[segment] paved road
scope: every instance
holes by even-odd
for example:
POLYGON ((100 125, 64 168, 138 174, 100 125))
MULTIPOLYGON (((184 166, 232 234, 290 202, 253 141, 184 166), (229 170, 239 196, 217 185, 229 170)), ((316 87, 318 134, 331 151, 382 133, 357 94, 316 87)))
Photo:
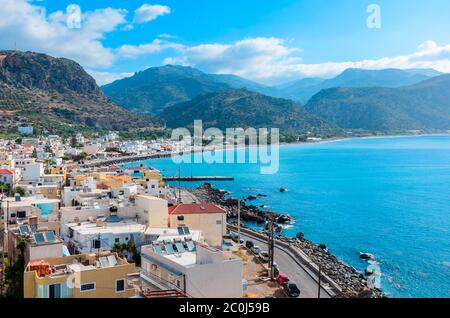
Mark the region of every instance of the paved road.
MULTIPOLYGON (((291 256, 281 249, 275 246, 275 261, 280 268, 280 272, 286 274, 290 278, 292 282, 297 284, 301 291, 300 298, 318 298, 318 283, 300 266, 293 260, 291 256)), ((262 249, 266 251, 268 250, 267 242, 255 237, 251 237, 247 234, 241 232, 241 237, 245 240, 251 240, 262 249)), ((329 294, 321 287, 321 298, 330 298, 329 294)))

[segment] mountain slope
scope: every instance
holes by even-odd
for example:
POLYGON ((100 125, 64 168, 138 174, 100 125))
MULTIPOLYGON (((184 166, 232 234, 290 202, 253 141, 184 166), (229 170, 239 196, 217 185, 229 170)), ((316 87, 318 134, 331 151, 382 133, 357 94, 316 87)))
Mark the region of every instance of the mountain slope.
POLYGON ((181 103, 166 109, 161 113, 161 117, 165 119, 168 126, 172 128, 183 127, 189 127, 193 125, 194 120, 202 120, 204 128, 213 127, 221 129, 241 127, 244 128, 252 127, 259 128, 265 127, 270 128, 280 128, 281 132, 293 131, 297 132, 309 130, 330 128, 331 126, 323 120, 309 114, 293 101, 266 96, 258 93, 245 90, 226 90, 196 97, 191 101, 181 103))
POLYGON ((276 90, 272 88, 244 79, 234 75, 225 75, 207 74, 193 68, 180 66, 167 65, 162 67, 153 67, 137 73, 132 77, 119 80, 102 87, 106 95, 118 104, 129 110, 137 112, 146 113, 157 114, 167 107, 186 101, 190 100, 200 95, 227 89, 240 89, 244 88, 264 93, 276 94, 276 90))
POLYGON ((31 124, 36 128, 57 131, 77 127, 95 129, 109 129, 120 130, 136 128, 151 128, 162 126, 162 122, 153 118, 138 116, 127 111, 108 100, 92 77, 88 75, 80 65, 73 61, 62 58, 54 58, 47 55, 32 52, 0 51, 0 113, 3 131, 14 131, 18 125, 31 124))
POLYGON ((365 88, 333 88, 324 90, 312 97, 305 107, 311 113, 333 122, 340 127, 348 129, 361 129, 375 131, 413 130, 417 129, 432 130, 445 130, 450 129, 450 75, 441 75, 411 86, 396 88, 383 88, 379 87, 365 88))
POLYGON ((322 80, 314 78, 301 80, 283 88, 282 91, 286 97, 305 103, 314 95, 324 89, 340 87, 383 87, 394 88, 416 84, 420 82, 443 74, 431 69, 413 69, 407 70, 393 69, 375 70, 353 69, 348 69, 334 78, 326 80, 322 80))

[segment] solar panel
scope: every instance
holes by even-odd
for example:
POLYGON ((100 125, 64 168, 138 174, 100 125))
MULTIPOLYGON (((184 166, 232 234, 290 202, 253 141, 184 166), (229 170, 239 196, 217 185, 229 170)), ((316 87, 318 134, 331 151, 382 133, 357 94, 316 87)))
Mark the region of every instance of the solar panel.
POLYGON ((51 242, 55 241, 55 236, 53 232, 52 231, 48 231, 44 233, 45 237, 45 238, 47 242, 51 242))
POLYGON ((191 241, 187 241, 186 244, 189 251, 191 252, 195 251, 195 246, 193 242, 191 241))
POLYGON ((28 235, 31 231, 28 225, 21 225, 19 228, 19 230, 22 236, 23 235, 28 235))
POLYGON ((41 233, 34 233, 33 235, 36 243, 38 244, 42 244, 45 243, 45 239, 43 234, 41 233))
POLYGON ((176 248, 179 253, 181 253, 185 251, 184 247, 182 243, 176 243, 176 248))
POLYGON ((38 228, 38 225, 34 224, 35 225, 30 225, 30 228, 32 232, 36 232, 38 228))
POLYGON ((180 235, 184 235, 184 228, 182 227, 178 227, 177 230, 178 230, 178 234, 180 235))
POLYGON ((175 252, 173 248, 173 245, 171 244, 166 244, 165 247, 165 249, 167 253, 167 254, 171 255, 169 254, 174 254, 175 252))
POLYGON ((190 234, 189 228, 187 227, 183 227, 184 231, 184 234, 188 235, 189 234, 190 234))
POLYGON ((162 255, 163 253, 162 254, 162 250, 161 246, 154 246, 153 249, 156 254, 162 255))
POLYGON ((100 257, 99 260, 102 267, 109 267, 110 265, 108 259, 105 257, 100 257))
POLYGON ((111 266, 116 266, 118 263, 115 256, 114 255, 111 255, 107 256, 107 258, 111 266))

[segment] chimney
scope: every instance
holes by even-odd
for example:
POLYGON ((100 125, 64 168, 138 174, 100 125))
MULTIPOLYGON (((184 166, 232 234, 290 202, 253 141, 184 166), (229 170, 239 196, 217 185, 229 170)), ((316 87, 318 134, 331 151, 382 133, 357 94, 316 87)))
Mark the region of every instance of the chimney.
POLYGON ((37 226, 38 224, 38 216, 32 215, 30 217, 29 215, 28 222, 28 223, 30 226, 35 225, 37 226))

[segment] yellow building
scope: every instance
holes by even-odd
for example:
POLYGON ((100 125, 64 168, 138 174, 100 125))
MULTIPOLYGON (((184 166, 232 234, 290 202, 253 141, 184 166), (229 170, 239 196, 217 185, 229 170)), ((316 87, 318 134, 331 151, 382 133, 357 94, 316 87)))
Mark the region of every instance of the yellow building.
POLYGON ((97 188, 101 189, 105 189, 112 190, 123 187, 127 185, 132 184, 134 183, 131 177, 127 174, 107 174, 101 178, 97 188))
POLYGON ((143 174, 145 180, 155 180, 162 181, 162 177, 160 172, 158 170, 154 170, 146 169, 143 174))
POLYGON ((48 199, 60 199, 61 197, 61 193, 60 188, 59 186, 54 184, 55 185, 47 185, 37 186, 37 190, 36 193, 41 195, 48 199))
POLYGON ((55 175, 57 174, 62 175, 66 175, 67 173, 67 166, 65 165, 62 165, 58 166, 52 166, 50 169, 50 174, 54 174, 55 175))
POLYGON ((223 237, 226 233, 226 218, 227 212, 222 208, 214 204, 208 203, 200 203, 198 204, 181 204, 174 206, 168 207, 169 221, 169 227, 174 228, 186 226, 190 228, 202 231, 206 243, 214 247, 221 248, 223 237))
POLYGON ((134 264, 130 264, 126 260, 121 258, 115 253, 107 252, 103 253, 75 255, 62 257, 48 258, 38 261, 33 261, 27 264, 24 274, 24 298, 128 298, 137 295, 134 287, 129 286, 128 281, 129 275, 136 274, 136 269, 134 264))

